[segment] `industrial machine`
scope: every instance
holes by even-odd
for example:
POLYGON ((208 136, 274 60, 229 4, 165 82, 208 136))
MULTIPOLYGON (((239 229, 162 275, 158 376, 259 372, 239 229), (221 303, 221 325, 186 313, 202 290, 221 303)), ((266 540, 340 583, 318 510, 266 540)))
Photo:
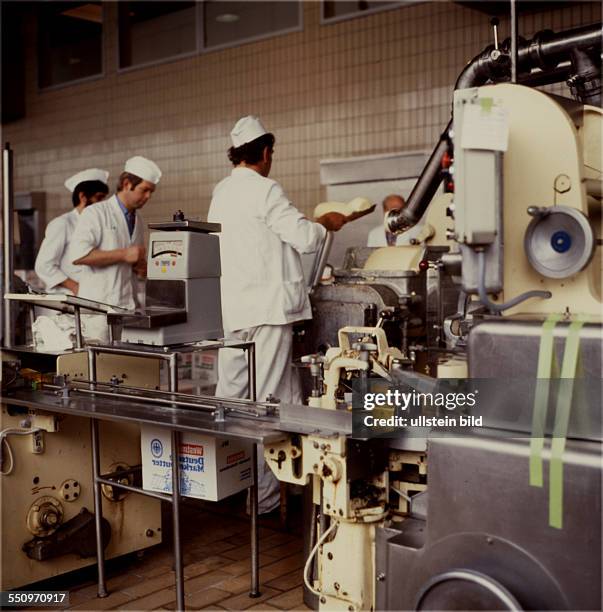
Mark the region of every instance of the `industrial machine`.
POLYGON ((220 231, 219 224, 203 223, 184 219, 184 215, 176 213, 173 222, 149 225, 150 229, 155 230, 150 234, 147 261, 147 275, 145 297, 145 308, 139 312, 127 314, 109 314, 108 323, 123 325, 122 338, 124 342, 161 345, 172 345, 196 340, 215 339, 223 336, 222 326, 220 292, 220 257, 218 236, 209 233, 220 231))
MULTIPOLYGON (((309 602, 323 610, 491 609, 599 609, 601 601, 601 364, 602 360, 601 217, 601 24, 567 32, 541 32, 528 41, 511 40, 483 51, 465 69, 457 82, 451 119, 404 208, 387 219, 390 231, 402 231, 420 220, 428 208, 451 225, 444 234, 439 223, 432 243, 349 253, 345 268, 313 289, 314 324, 305 333, 303 362, 310 374, 308 406, 208 397, 184 397, 151 389, 113 389, 139 416, 150 412, 166 421, 207 433, 230 434, 263 442, 266 461, 280 481, 311 487, 312 509, 308 515, 309 549, 303 573, 309 602), (455 379, 461 389, 488 383, 469 416, 486 416, 485 424, 464 431, 434 426, 388 426, 369 436, 354 425, 370 409, 361 403, 367 389, 431 392, 455 379), (564 99, 535 90, 535 86, 567 79, 577 100, 564 99), (433 198, 444 179, 447 193, 433 198)), ((167 231, 149 251, 151 269, 158 260, 156 283, 177 282, 196 276, 183 274, 163 281, 163 262, 177 261, 173 274, 181 274, 180 259, 193 235, 167 231)), ((118 410, 113 392, 66 384, 54 388, 81 405, 95 392, 94 409, 118 410)), ((47 391, 15 389, 3 400, 7 409, 51 405, 47 391)), ((60 513, 40 500, 31 521, 38 529, 60 513)), ((53 426, 34 417, 23 439, 29 442, 53 426)), ((147 325, 145 342, 170 342, 170 327, 156 333, 147 325)), ((190 304, 194 289, 188 281, 178 304, 190 304)), ((214 278, 211 259, 198 275, 214 278)), ((394 414, 390 406, 380 404, 374 415, 394 414)), ((106 375, 117 370, 111 354, 106 375)), ((159 298, 147 308, 167 305, 159 298)))

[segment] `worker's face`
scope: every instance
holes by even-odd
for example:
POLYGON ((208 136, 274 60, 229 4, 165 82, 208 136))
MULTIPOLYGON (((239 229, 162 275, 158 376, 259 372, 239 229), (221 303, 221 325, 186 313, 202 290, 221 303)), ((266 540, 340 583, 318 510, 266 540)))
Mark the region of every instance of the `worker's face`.
POLYGON ((123 196, 124 204, 129 208, 135 209, 142 208, 150 198, 155 190, 155 185, 149 181, 143 180, 134 187, 132 185, 127 179, 124 185, 124 189, 120 196, 123 196))
POLYGON ((386 214, 391 211, 396 210, 400 210, 404 208, 405 204, 404 200, 400 197, 396 196, 389 197, 383 202, 384 214, 386 214))

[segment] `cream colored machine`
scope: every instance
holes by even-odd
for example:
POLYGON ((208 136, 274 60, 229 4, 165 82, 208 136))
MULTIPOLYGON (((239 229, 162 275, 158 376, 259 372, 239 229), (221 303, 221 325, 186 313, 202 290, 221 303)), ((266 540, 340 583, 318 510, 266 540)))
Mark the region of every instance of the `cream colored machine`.
MULTIPOLYGON (((571 453, 566 457, 563 526, 548 518, 544 489, 528 482, 531 449, 529 435, 522 431, 514 441, 503 441, 493 432, 478 439, 430 438, 426 452, 377 440, 359 441, 343 436, 321 436, 318 430, 265 448, 265 458, 280 481, 312 486, 322 519, 304 570, 305 584, 323 610, 424 609, 586 609, 600 604, 600 576, 601 439, 595 430, 581 440, 568 430, 563 439, 571 453), (595 518, 586 525, 579 507, 590 507, 595 518)), ((601 379, 601 217, 603 112, 598 108, 551 96, 523 85, 499 84, 456 91, 454 102, 454 198, 449 203, 450 237, 456 244, 440 265, 458 277, 475 315, 448 327, 469 343, 467 351, 439 360, 438 377, 535 377, 543 322, 553 313, 563 326, 554 332, 554 344, 561 360, 571 321, 584 326, 577 341, 583 352, 583 377, 597 388, 601 379)), ((307 356, 314 382, 310 405, 327 410, 350 410, 343 398, 353 379, 375 375, 387 380, 408 366, 397 347, 389 347, 383 331, 379 326, 340 330, 338 347, 329 348, 325 356, 307 356), (350 343, 352 331, 359 339, 350 343)), ((491 397, 489 404, 504 414, 512 409, 531 418, 533 398, 509 391, 508 397, 491 397)), ((591 391, 574 408, 596 422, 601 403, 591 391)))
MULTIPOLYGON (((2 472, 0 479, 2 526, 2 540, 1 589, 6 590, 25 586, 96 562, 92 478, 90 424, 88 419, 39 411, 8 409, 3 403, 0 419, 0 430, 2 434, 2 472)), ((111 533, 105 556, 111 558, 150 547, 162 541, 160 502, 149 497, 132 494, 105 486, 103 490, 103 516, 106 521, 105 534, 111 533)), ((100 441, 101 469, 103 473, 113 473, 140 464, 140 427, 136 425, 102 422, 100 426, 100 441)), ((123 380, 129 385, 153 389, 160 384, 158 361, 127 357, 100 355, 98 359, 98 380, 109 381, 114 377, 123 380)), ((56 361, 57 373, 75 379, 88 379, 87 351, 59 356, 56 361)), ((4 362, 15 361, 19 354, 3 351, 2 358, 4 362)), ((6 375, 17 375, 9 366, 2 369, 6 375)))

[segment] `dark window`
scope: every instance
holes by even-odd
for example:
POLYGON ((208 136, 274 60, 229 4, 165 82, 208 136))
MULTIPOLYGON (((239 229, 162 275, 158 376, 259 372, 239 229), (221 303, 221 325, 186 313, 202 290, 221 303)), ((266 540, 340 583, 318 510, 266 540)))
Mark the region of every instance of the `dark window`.
POLYGON ((322 20, 326 22, 329 21, 337 21, 369 13, 377 12, 410 3, 398 0, 389 1, 385 0, 358 0, 354 1, 342 0, 323 0, 322 9, 322 20))
POLYGON ((289 31, 301 29, 301 18, 300 3, 296 0, 284 0, 267 2, 245 0, 241 1, 234 1, 206 0, 203 4, 204 48, 208 49, 235 45, 239 43, 265 38, 289 31))
POLYGON ((147 64, 195 52, 197 51, 196 32, 196 2, 164 1, 120 1, 119 6, 119 67, 124 68, 147 64))
POLYGON ((94 76, 102 73, 102 48, 103 10, 100 2, 48 2, 38 6, 38 47, 39 87, 44 88, 94 76))

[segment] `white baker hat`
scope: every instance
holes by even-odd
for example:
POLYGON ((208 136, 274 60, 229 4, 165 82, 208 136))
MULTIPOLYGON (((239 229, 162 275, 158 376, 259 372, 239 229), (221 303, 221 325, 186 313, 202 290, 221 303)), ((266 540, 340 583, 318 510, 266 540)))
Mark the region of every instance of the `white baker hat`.
POLYGON ((141 156, 135 156, 128 159, 125 164, 125 171, 151 183, 158 184, 162 175, 160 168, 152 161, 141 156))
POLYGON ((231 132, 231 139, 234 147, 237 148, 258 138, 268 133, 260 121, 258 117, 252 116, 246 116, 238 120, 231 132))
POLYGON ((90 168, 77 173, 67 179, 64 184, 69 191, 73 193, 75 189, 80 183, 88 181, 99 181, 107 184, 109 172, 101 169, 94 168, 90 168))

